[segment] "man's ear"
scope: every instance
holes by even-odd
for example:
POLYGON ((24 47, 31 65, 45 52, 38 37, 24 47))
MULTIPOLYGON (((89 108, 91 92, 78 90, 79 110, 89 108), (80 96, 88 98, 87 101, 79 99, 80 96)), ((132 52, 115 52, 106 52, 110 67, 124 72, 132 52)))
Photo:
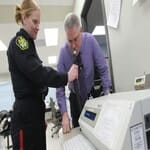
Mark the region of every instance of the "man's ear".
POLYGON ((83 28, 81 26, 80 31, 81 32, 83 32, 83 28))

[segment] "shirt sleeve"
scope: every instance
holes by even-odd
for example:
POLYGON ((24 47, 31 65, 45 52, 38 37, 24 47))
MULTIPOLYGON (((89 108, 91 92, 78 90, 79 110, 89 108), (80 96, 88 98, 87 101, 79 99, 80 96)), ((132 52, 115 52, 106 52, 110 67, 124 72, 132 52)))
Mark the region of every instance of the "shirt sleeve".
POLYGON ((67 84, 68 78, 67 74, 60 73, 56 71, 50 67, 43 66, 42 63, 38 58, 30 47, 28 49, 24 50, 20 49, 16 44, 13 44, 13 51, 12 56, 17 67, 27 78, 39 86, 57 87, 59 87, 67 84))
MULTIPOLYGON (((65 87, 63 86, 61 87, 56 89, 56 96, 57 100, 61 113, 67 112, 66 101, 65 91, 65 87)), ((61 49, 59 59, 58 58, 57 70, 62 73, 63 73, 67 72, 65 71, 65 67, 63 63, 63 58, 64 52, 63 54, 63 49, 61 49)))
POLYGON ((103 89, 105 95, 109 92, 111 85, 110 79, 109 78, 108 67, 106 63, 106 61, 104 57, 103 53, 98 43, 94 37, 92 39, 92 43, 94 55, 93 54, 94 60, 94 64, 97 66, 100 77, 102 79, 102 83, 103 89))

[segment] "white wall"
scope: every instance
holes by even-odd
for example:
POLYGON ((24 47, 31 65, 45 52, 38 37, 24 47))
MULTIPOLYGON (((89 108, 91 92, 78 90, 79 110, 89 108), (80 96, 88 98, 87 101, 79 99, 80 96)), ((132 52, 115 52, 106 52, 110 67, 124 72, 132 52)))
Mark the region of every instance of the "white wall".
MULTIPOLYGON (((132 4, 133 0, 122 0, 121 14, 120 19, 119 28, 117 29, 113 29, 115 28, 108 27, 109 35, 110 47, 112 59, 113 68, 114 76, 114 80, 115 84, 116 92, 133 90, 134 88, 134 77, 137 76, 141 75, 145 72, 146 73, 150 73, 150 20, 149 22, 150 14, 150 1, 148 0, 139 0, 137 4, 133 7, 132 4)), ((110 0, 105 0, 106 11, 108 17, 109 4, 110 0)))
POLYGON ((74 5, 74 11, 79 17, 81 14, 82 10, 85 0, 75 0, 74 5))

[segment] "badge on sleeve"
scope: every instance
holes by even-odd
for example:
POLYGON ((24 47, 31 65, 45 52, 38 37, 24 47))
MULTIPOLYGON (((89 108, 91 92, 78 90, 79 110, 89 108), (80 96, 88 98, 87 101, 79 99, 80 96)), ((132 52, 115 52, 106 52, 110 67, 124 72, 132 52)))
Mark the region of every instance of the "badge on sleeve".
POLYGON ((29 48, 29 44, 27 40, 22 36, 18 36, 16 40, 16 43, 18 47, 22 50, 27 50, 29 48))

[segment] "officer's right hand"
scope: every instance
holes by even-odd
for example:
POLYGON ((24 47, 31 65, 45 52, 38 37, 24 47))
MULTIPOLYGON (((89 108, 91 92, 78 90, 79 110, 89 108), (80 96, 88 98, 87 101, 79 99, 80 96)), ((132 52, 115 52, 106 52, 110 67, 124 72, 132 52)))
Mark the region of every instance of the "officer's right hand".
POLYGON ((70 132, 71 128, 70 124, 70 120, 67 112, 64 112, 62 116, 62 125, 63 133, 65 134, 70 132))
POLYGON ((70 82, 78 78, 78 66, 74 64, 73 64, 69 70, 68 73, 68 81, 70 82))

